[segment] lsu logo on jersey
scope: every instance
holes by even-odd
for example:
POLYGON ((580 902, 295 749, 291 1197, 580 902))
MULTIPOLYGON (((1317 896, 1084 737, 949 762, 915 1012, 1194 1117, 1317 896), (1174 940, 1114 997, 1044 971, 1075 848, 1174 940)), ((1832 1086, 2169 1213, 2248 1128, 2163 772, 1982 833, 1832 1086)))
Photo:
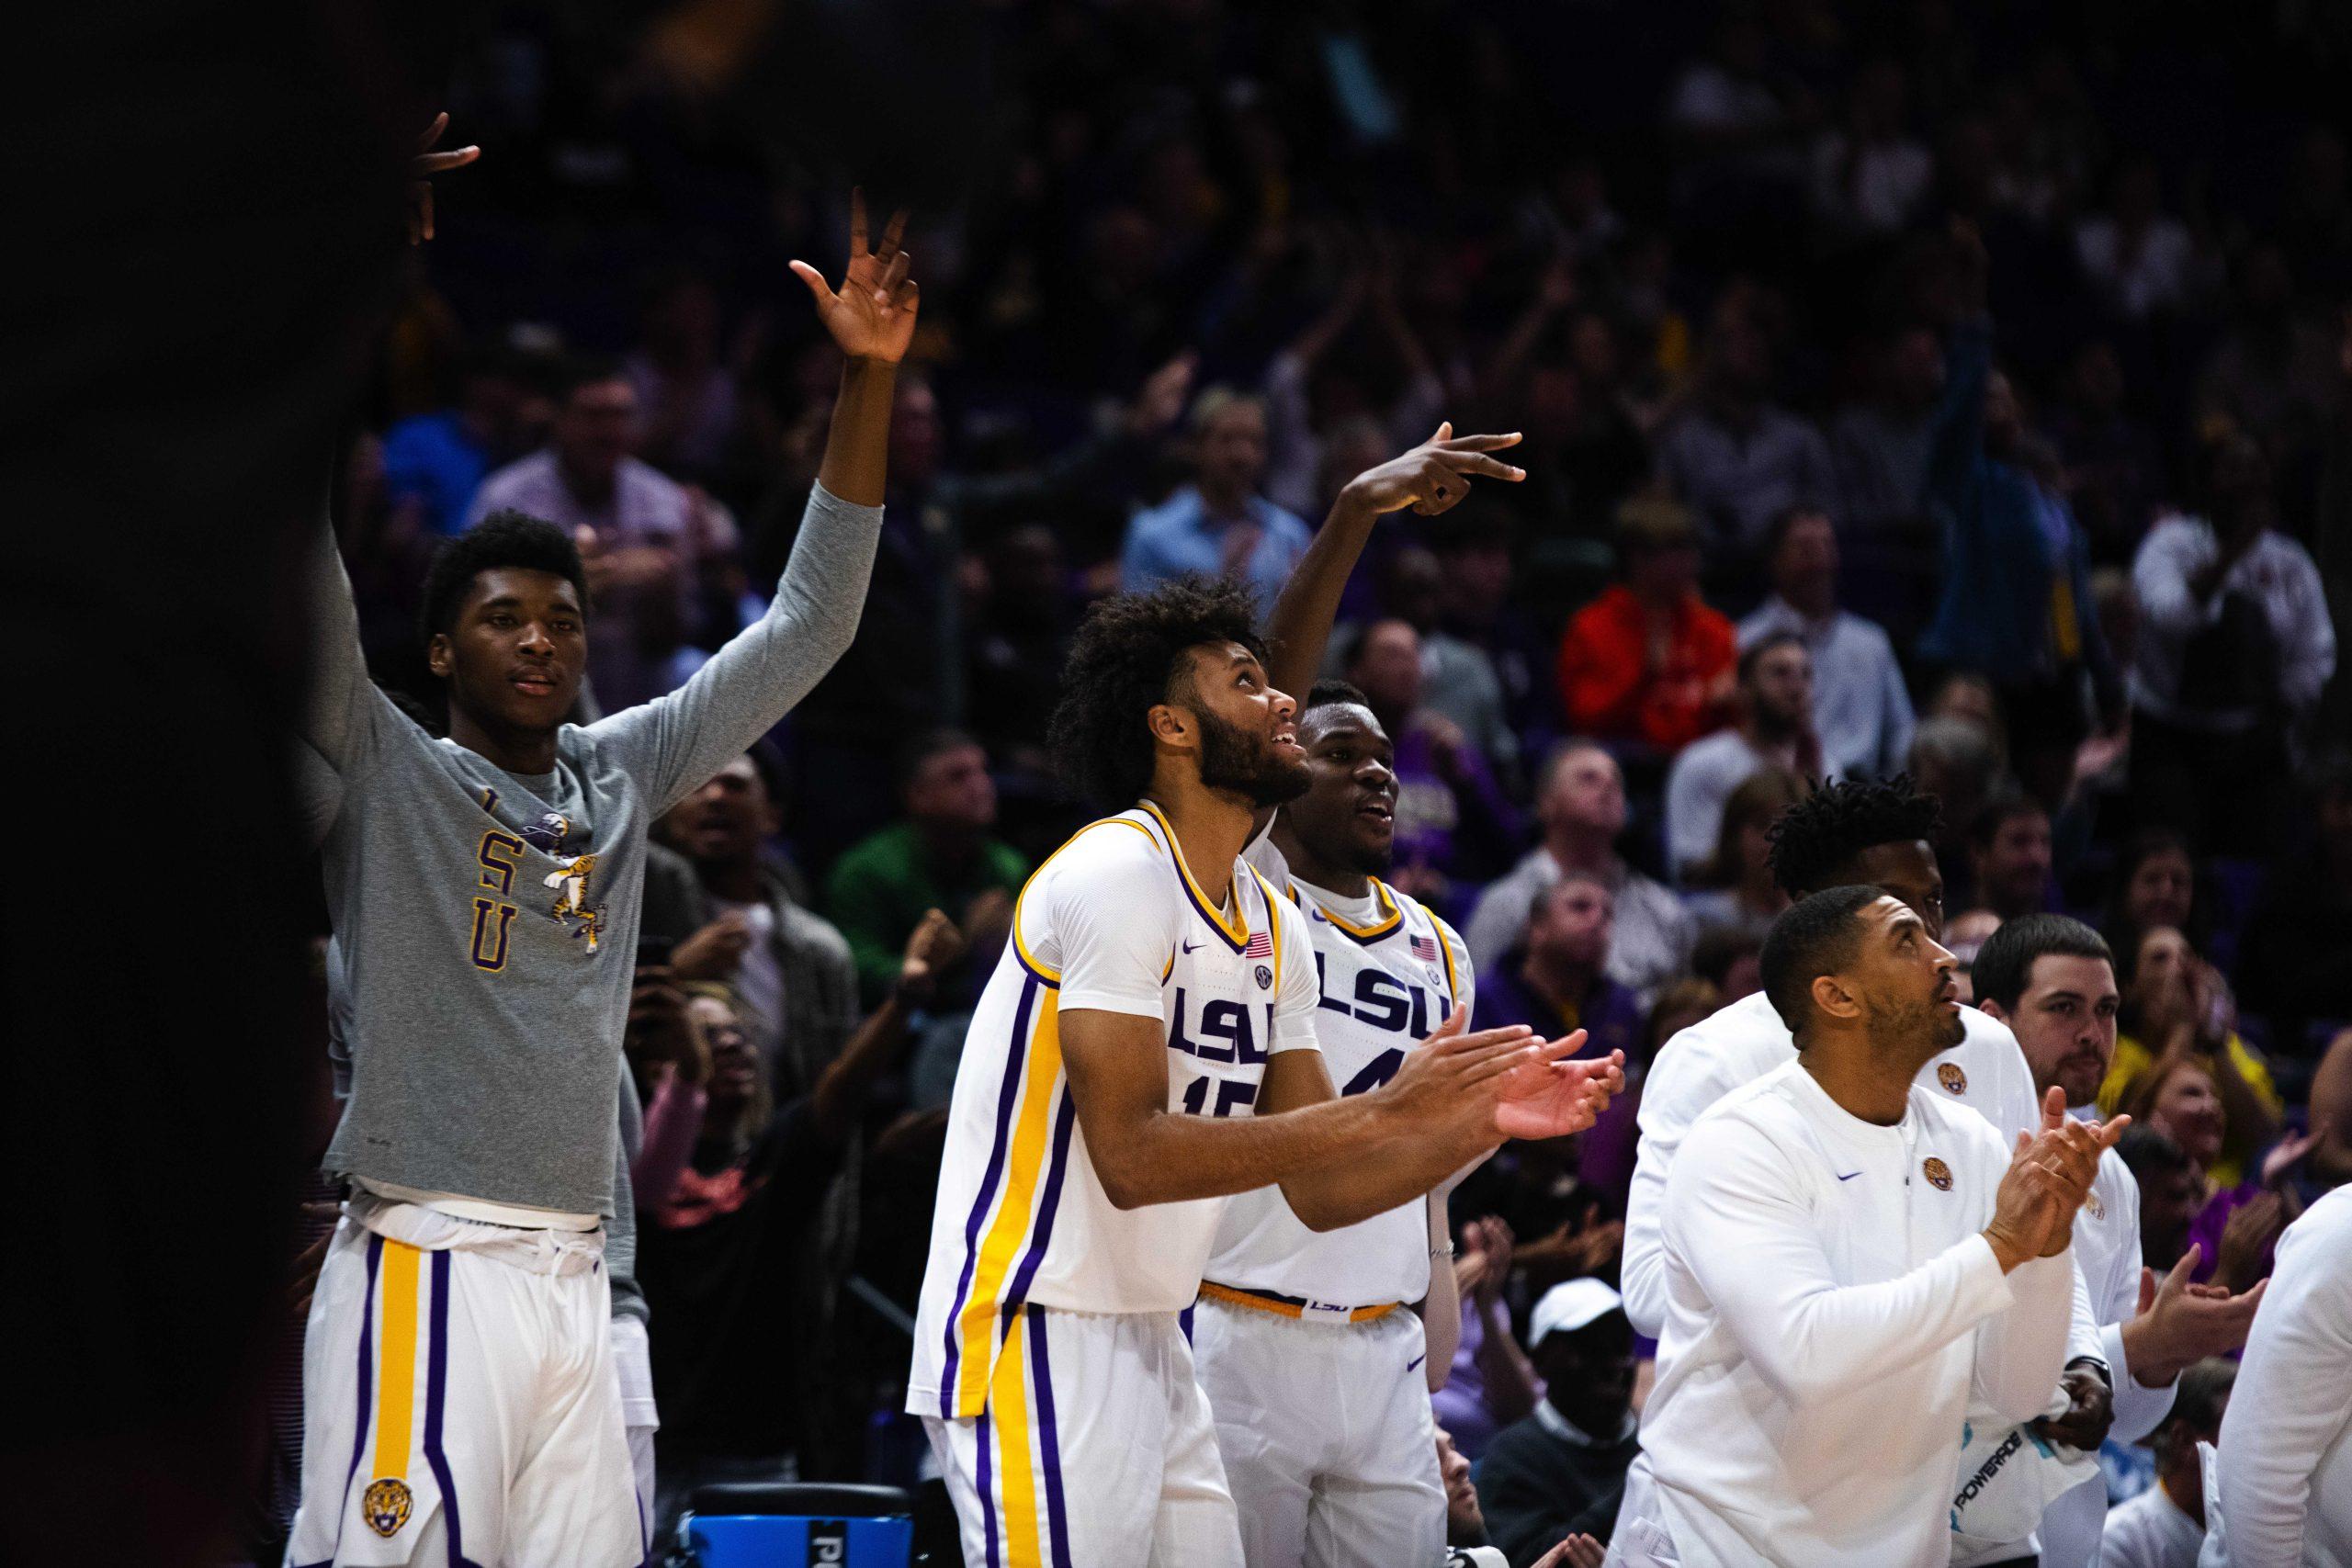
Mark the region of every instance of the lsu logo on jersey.
MULTIPOLYGON (((1195 1006, 1182 986, 1175 995, 1175 1017, 1170 1031, 1167 1048, 1205 1065, 1256 1068, 1267 1062, 1269 1053, 1260 1042, 1258 1013, 1262 1009, 1264 1041, 1271 1044, 1274 1022, 1274 1003, 1268 1001, 1254 1008, 1223 998, 1211 998, 1195 1006)), ((1260 1086, 1256 1078, 1228 1078, 1214 1071, 1195 1074, 1182 1092, 1180 1102, 1184 1113, 1225 1117, 1254 1105, 1260 1086)))
MULTIPOLYGON (((477 894, 471 898, 472 928, 471 962, 486 973, 503 972, 509 956, 511 925, 517 913, 512 886, 527 848, 559 860, 557 870, 541 878, 543 886, 558 891, 548 913, 559 922, 572 922, 571 933, 592 953, 598 950, 606 906, 586 904, 587 891, 600 857, 590 852, 567 857, 562 853, 574 827, 562 813, 546 812, 534 823, 511 831, 499 825, 483 833, 477 848, 477 894)), ((500 798, 495 791, 484 788, 481 804, 487 812, 500 798)))
POLYGON ((1951 1095, 1960 1096, 1965 1094, 1968 1080, 1964 1072, 1958 1065, 1950 1062, 1939 1065, 1938 1071, 1938 1079, 1940 1087, 1951 1095))
POLYGON ((413 1503, 411 1490, 402 1480, 395 1478, 383 1478, 372 1482, 362 1495, 362 1515, 368 1528, 380 1537, 388 1539, 397 1533, 412 1516, 413 1503))

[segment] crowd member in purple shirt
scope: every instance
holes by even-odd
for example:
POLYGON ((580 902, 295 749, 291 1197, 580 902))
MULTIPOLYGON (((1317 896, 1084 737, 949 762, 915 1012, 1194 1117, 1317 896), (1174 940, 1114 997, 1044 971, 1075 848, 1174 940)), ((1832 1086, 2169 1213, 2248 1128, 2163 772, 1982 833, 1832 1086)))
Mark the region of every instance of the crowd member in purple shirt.
MULTIPOLYGON (((1540 1028, 1583 1028, 1589 1034, 1584 1055, 1623 1050, 1629 1064, 1641 1058, 1645 1019, 1639 1000, 1630 989, 1610 979, 1605 973, 1613 932, 1614 896, 1605 883, 1589 873, 1572 872, 1536 897, 1523 945, 1502 964, 1482 976, 1477 1002, 1481 1027, 1522 1021, 1540 1028)), ((1621 1114, 1612 1106, 1580 1140, 1577 1162, 1578 1177, 1614 1211, 1621 1211, 1630 1182, 1637 1134, 1630 1095, 1621 1114)))

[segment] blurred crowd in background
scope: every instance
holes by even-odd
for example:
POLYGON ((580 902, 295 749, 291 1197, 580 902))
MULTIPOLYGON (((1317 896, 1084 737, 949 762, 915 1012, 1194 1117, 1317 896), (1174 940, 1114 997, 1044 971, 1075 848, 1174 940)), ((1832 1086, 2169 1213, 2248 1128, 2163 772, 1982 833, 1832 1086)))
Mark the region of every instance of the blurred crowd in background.
MULTIPOLYGON (((2246 1288, 2299 1199, 2352 1168, 2352 704, 2334 631, 2352 611, 2352 151, 2327 89, 2352 62, 2352 15, 2336 7, 1787 0, 1686 6, 1039 2, 978 12, 991 74, 969 194, 910 229, 925 293, 920 339, 898 386, 886 536, 855 647, 782 729, 661 825, 628 1053, 649 1115, 636 1191, 662 1423, 663 1488, 737 1474, 903 1477, 922 1439, 896 1411, 964 1010, 1001 945, 1020 882, 1078 821, 1043 745, 1068 637, 1091 599, 1190 570, 1243 577, 1269 605, 1341 483, 1434 431, 1521 430, 1524 485, 1486 485, 1442 520, 1383 519, 1331 654, 1398 740, 1397 885, 1463 929, 1479 970, 1480 1021, 1582 1024, 1638 1070, 1673 1031, 1755 989, 1760 934, 1783 903, 1766 865, 1770 823, 1816 778, 1909 775, 1940 798, 1948 942, 1964 958, 2001 919, 2053 908, 2091 919, 2118 953, 2124 1035, 2103 1100, 2166 1136, 2141 1168, 2157 1269, 2205 1237, 2204 1272, 2246 1288)), ((729 8, 684 6, 630 47, 604 8, 506 5, 481 13, 446 99, 459 136, 486 149, 414 265, 369 415, 341 474, 337 511, 378 679, 432 707, 414 622, 436 543, 510 505, 575 528, 591 561, 594 699, 608 709, 671 689, 765 603, 816 470, 836 367, 784 263, 840 254, 837 159, 776 146, 700 85, 729 8)), ((1613 1277, 1632 1143, 1509 1147, 1456 1193, 1465 1344, 1440 1414, 1471 1460, 1537 1404, 1528 1314, 1558 1283, 1613 1277)), ((2146 1452, 2115 1456, 2118 1495, 2146 1486, 2146 1452)))

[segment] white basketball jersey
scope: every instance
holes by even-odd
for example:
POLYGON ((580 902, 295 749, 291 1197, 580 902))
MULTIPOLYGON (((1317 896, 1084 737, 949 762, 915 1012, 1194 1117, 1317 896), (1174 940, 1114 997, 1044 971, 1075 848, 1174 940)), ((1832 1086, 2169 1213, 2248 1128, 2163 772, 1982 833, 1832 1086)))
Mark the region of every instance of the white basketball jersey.
MULTIPOLYGON (((1342 1096, 1365 1092, 1393 1078, 1409 1051, 1436 1029, 1457 1002, 1467 1010, 1474 1002, 1472 967, 1461 938, 1419 902, 1373 879, 1374 918, 1362 923, 1295 882, 1270 838, 1260 838, 1245 857, 1293 901, 1311 941, 1318 980, 1316 1033, 1334 1085, 1342 1096)), ((1300 1223, 1277 1188, 1269 1187, 1229 1199, 1205 1277, 1218 1284, 1280 1294, 1311 1303, 1306 1314, 1420 1300, 1427 1292, 1429 1251, 1425 1201, 1419 1199, 1352 1225, 1317 1234, 1300 1223)))
POLYGON ((1225 1199, 1115 1208, 1101 1188, 1068 1090, 1057 1033, 1062 1010, 1102 1010, 1153 1018, 1164 1026, 1170 1111, 1218 1117, 1251 1114, 1270 1055, 1316 1045, 1314 960, 1303 918, 1243 863, 1234 863, 1229 915, 1204 897, 1164 818, 1149 803, 1083 828, 1032 876, 1016 903, 1011 938, 977 1006, 957 1072, 918 1321, 908 1409, 955 1420, 981 1413, 1005 1325, 1024 1303, 1093 1314, 1176 1313, 1193 1303, 1225 1199))

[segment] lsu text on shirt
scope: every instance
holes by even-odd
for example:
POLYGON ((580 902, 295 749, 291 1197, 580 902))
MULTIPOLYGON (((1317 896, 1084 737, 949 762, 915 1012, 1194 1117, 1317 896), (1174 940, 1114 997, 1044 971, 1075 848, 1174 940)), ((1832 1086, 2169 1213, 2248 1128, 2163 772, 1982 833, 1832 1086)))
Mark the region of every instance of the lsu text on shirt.
MULTIPOLYGON (((1418 901, 1372 879, 1369 908, 1355 908, 1292 879, 1281 852, 1262 836, 1246 859, 1290 900, 1311 942, 1317 988, 1315 1033, 1335 1088, 1342 1096, 1366 1092, 1392 1079, 1409 1051, 1429 1036, 1457 1004, 1469 1010, 1474 998, 1471 966, 1462 939, 1418 901)), ((1291 1296, 1344 1318, 1345 1309, 1418 1301, 1428 1293, 1429 1253, 1426 1199, 1418 1199, 1351 1225, 1323 1233, 1311 1232, 1293 1213, 1278 1187, 1237 1195, 1227 1201, 1205 1277, 1221 1284, 1291 1296)))

